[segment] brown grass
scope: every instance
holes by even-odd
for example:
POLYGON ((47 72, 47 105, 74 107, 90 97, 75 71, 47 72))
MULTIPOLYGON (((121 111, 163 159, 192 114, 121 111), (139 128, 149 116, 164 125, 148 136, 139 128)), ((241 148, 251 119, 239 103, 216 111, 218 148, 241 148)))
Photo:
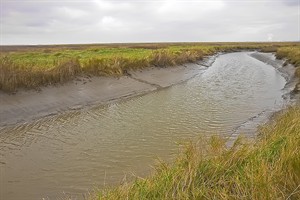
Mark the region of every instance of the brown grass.
POLYGON ((55 67, 46 70, 42 69, 34 68, 23 68, 15 64, 9 57, 5 57, 0 60, 0 90, 7 92, 14 92, 18 88, 34 88, 36 89, 42 85, 50 85, 58 83, 63 83, 67 81, 71 80, 77 75, 81 73, 81 67, 77 59, 72 59, 62 60, 56 63, 55 67))
MULTIPOLYGON (((196 61, 220 51, 226 52, 250 49, 263 49, 263 51, 273 51, 277 49, 276 54, 278 58, 287 58, 289 62, 296 66, 300 65, 299 45, 296 43, 198 43, 159 43, 150 44, 145 43, 143 44, 122 44, 100 45, 76 45, 38 46, 12 47, 3 48, 0 50, 5 52, 0 58, 0 90, 7 92, 16 92, 19 88, 34 89, 43 86, 66 82, 72 80, 76 76, 87 74, 95 76, 120 76, 127 74, 128 70, 136 70, 151 66, 158 67, 164 67, 173 66, 196 61), (81 58, 81 54, 84 54, 85 58, 81 58), (281 47, 288 44, 290 47, 281 47)), ((296 75, 300 74, 298 68, 296 75)))
POLYGON ((225 144, 226 140, 216 137, 211 138, 209 142, 201 140, 197 143, 191 142, 187 143, 184 151, 178 157, 174 163, 168 164, 163 162, 157 166, 153 175, 147 178, 138 178, 132 183, 124 184, 116 188, 112 188, 100 191, 90 199, 178 199, 247 199, 255 200, 274 199, 288 199, 293 200, 300 199, 300 107, 294 107, 277 117, 273 123, 263 126, 259 132, 259 139, 255 144, 243 142, 243 139, 239 138, 231 148, 227 148, 225 144))

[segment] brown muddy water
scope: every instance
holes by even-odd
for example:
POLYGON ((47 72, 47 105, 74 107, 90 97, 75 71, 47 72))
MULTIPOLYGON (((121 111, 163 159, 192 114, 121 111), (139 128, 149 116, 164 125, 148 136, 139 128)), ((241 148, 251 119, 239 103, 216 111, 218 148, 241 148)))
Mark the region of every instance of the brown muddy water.
POLYGON ((83 195, 95 188, 102 188, 106 185, 115 185, 121 182, 124 178, 134 175, 143 176, 149 174, 156 158, 169 159, 178 152, 178 142, 190 139, 197 139, 202 134, 209 136, 215 134, 221 134, 227 137, 233 137, 239 130, 252 137, 257 124, 249 125, 253 122, 261 122, 268 118, 268 114, 280 109, 289 101, 284 98, 286 80, 279 71, 272 66, 258 60, 251 56, 252 52, 239 52, 226 54, 218 56, 213 64, 204 72, 184 83, 137 97, 102 106, 94 107, 37 120, 26 124, 0 128, 0 199, 7 200, 24 199, 55 199, 70 195, 75 199, 83 199, 83 195))

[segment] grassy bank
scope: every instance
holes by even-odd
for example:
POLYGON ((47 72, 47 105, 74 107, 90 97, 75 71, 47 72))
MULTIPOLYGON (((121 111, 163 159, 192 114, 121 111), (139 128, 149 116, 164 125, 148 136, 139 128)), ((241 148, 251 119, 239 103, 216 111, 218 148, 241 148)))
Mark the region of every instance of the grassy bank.
POLYGON ((2 47, 0 61, 0 90, 7 92, 13 92, 20 88, 37 88, 41 86, 57 84, 72 80, 79 75, 108 76, 120 76, 124 74, 129 70, 141 69, 149 66, 160 67, 172 66, 190 62, 194 62, 206 56, 214 54, 221 51, 231 51, 245 49, 259 49, 272 50, 282 47, 288 46, 295 50, 299 50, 299 43, 163 43, 158 44, 122 44, 100 45, 76 45, 13 47, 2 47))
POLYGON ((293 64, 296 68, 296 76, 300 77, 300 46, 294 46, 292 47, 282 47, 277 49, 276 53, 276 57, 279 59, 287 59, 287 62, 293 64))
POLYGON ((152 176, 145 179, 137 179, 132 183, 123 185, 116 188, 99 192, 99 193, 91 199, 300 199, 300 106, 289 109, 275 118, 273 122, 262 127, 259 131, 259 139, 253 144, 242 143, 242 139, 237 140, 233 146, 229 149, 225 147, 225 141, 219 138, 212 138, 208 143, 204 141, 196 143, 189 143, 182 154, 178 156, 175 162, 171 164, 162 163, 156 168, 155 172, 152 176))

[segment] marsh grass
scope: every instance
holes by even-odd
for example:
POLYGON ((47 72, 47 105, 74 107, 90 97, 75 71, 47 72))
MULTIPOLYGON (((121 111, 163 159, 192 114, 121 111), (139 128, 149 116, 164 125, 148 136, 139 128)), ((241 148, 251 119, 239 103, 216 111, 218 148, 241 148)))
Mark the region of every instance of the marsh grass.
POLYGON ((93 54, 80 56, 76 52, 72 57, 70 52, 60 52, 52 53, 53 55, 45 55, 39 53, 26 55, 21 54, 19 57, 15 55, 9 56, 4 56, 0 58, 0 89, 7 92, 13 92, 20 88, 37 88, 41 86, 50 85, 57 83, 63 83, 72 79, 78 75, 89 74, 95 76, 120 76, 126 74, 128 70, 136 70, 151 66, 158 67, 163 67, 172 66, 189 62, 193 62, 205 55, 202 51, 174 49, 170 50, 163 49, 146 52, 144 50, 126 51, 117 49, 115 55, 111 54, 112 50, 101 50, 100 56, 94 54, 98 49, 94 49, 92 50, 86 50, 94 52, 93 54), (117 51, 123 52, 118 55, 117 51))
POLYGON ((290 47, 282 47, 277 49, 276 56, 279 59, 287 59, 288 62, 292 64, 296 67, 300 67, 300 46, 292 46, 290 47))
POLYGON ((225 199, 295 199, 300 199, 300 106, 292 108, 277 116, 273 123, 263 126, 259 131, 258 141, 255 143, 244 142, 242 138, 237 139, 231 148, 226 148, 226 142, 223 138, 215 137, 211 138, 208 142, 203 140, 196 143, 192 142, 187 143, 183 151, 173 163, 169 164, 162 162, 157 166, 153 175, 147 178, 138 178, 132 183, 126 183, 116 188, 112 188, 101 191, 90 199, 225 199))
POLYGON ((286 63, 290 63, 294 65, 296 67, 295 76, 299 78, 299 81, 296 86, 294 90, 294 92, 299 92, 300 90, 300 46, 298 45, 299 46, 294 46, 282 47, 278 48, 276 52, 276 57, 279 59, 286 59, 286 63))
POLYGON ((57 62, 54 67, 46 69, 34 67, 27 67, 15 64, 9 57, 4 57, 0 59, 0 90, 7 92, 14 92, 18 88, 32 88, 36 89, 43 85, 50 85, 59 83, 63 83, 67 81, 72 80, 76 76, 81 73, 81 67, 77 59, 66 59, 58 61, 57 62))
MULTIPOLYGON (((165 67, 179 65, 186 63, 195 62, 205 57, 221 51, 225 52, 252 49, 271 49, 278 48, 277 53, 278 58, 287 58, 293 64, 300 65, 299 46, 297 43, 199 43, 155 43, 153 44, 129 44, 95 45, 94 46, 84 45, 54 46, 42 46, 34 48, 24 47, 24 49, 20 48, 7 47, 7 51, 3 50, 0 57, 0 90, 7 92, 14 92, 20 88, 35 89, 43 86, 66 82, 72 80, 76 76, 87 74, 95 76, 120 76, 127 74, 128 70, 136 70, 151 66, 158 67, 165 67), (289 47, 281 48, 284 45, 290 45, 289 47)), ((300 74, 299 69, 296 74, 300 74)))

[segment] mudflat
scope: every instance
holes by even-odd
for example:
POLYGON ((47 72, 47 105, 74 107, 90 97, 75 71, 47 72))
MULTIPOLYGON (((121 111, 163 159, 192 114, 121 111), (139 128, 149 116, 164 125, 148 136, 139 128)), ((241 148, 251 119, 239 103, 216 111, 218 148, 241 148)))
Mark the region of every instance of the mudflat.
POLYGON ((71 82, 61 85, 42 87, 40 91, 28 90, 19 91, 15 94, 7 94, 0 91, 0 126, 12 125, 18 123, 24 123, 39 118, 60 113, 70 110, 83 108, 87 106, 106 104, 111 101, 136 96, 161 88, 165 88, 189 79, 206 69, 203 65, 197 64, 186 64, 186 65, 164 68, 151 68, 140 71, 129 72, 128 76, 118 77, 120 78, 106 77, 79 77, 71 82))
MULTIPOLYGON (((144 94, 159 89, 168 87, 185 81, 205 71, 215 60, 218 54, 208 57, 196 63, 190 63, 179 66, 162 68, 153 67, 135 71, 129 71, 127 75, 118 78, 108 77, 78 77, 74 80, 65 84, 61 85, 42 87, 39 91, 31 90, 23 90, 19 91, 15 94, 8 94, 0 91, 0 127, 26 122, 47 116, 57 114, 71 110, 80 109, 90 106, 107 104, 109 102, 144 94)), ((295 72, 294 66, 290 65, 282 68, 283 61, 275 60, 274 55, 269 53, 265 53, 255 52, 251 56, 276 68, 287 79, 288 83, 294 87, 296 81, 291 80, 295 72)))

